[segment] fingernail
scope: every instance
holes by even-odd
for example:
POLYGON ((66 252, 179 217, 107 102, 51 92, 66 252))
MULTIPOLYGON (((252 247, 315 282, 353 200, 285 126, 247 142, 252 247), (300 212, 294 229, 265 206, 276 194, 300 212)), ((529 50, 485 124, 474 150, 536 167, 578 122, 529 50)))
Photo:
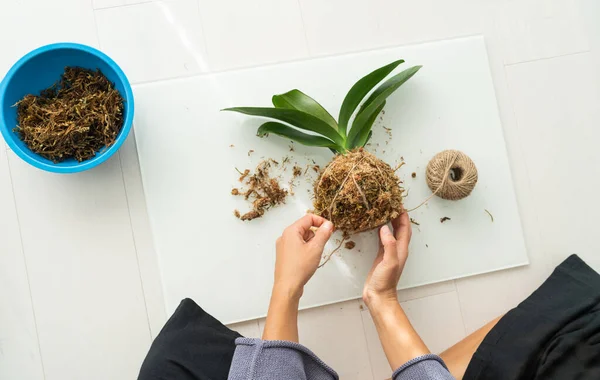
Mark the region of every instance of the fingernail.
POLYGON ((391 233, 391 232, 388 226, 386 225, 384 225, 381 229, 383 234, 386 235, 390 235, 391 233))
POLYGON ((327 221, 323 224, 323 228, 326 230, 332 230, 333 228, 333 223, 329 221, 327 221))

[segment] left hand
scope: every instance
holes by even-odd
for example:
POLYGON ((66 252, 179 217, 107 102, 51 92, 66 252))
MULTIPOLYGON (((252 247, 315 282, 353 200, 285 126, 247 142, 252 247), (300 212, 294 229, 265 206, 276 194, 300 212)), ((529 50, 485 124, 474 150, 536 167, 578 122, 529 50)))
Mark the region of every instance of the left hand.
POLYGON ((276 255, 274 293, 299 299, 302 295, 304 286, 315 273, 321 259, 324 247, 333 232, 333 224, 324 218, 313 214, 307 214, 290 226, 285 229, 281 237, 276 240, 276 255), (311 227, 318 227, 317 232, 312 232, 311 227))

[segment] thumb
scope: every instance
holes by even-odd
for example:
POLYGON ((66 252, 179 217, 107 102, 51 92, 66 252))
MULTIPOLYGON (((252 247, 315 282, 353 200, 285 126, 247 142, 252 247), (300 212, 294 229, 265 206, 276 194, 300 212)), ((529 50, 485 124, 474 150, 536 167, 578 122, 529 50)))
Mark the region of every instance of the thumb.
POLYGON ((327 242, 331 236, 333 232, 333 225, 330 221, 326 221, 315 231, 315 235, 309 243, 322 252, 327 242))
POLYGON ((384 260, 392 260, 397 259, 397 255, 396 250, 397 242, 391 231, 387 225, 385 225, 380 229, 379 234, 381 243, 384 249, 384 260))

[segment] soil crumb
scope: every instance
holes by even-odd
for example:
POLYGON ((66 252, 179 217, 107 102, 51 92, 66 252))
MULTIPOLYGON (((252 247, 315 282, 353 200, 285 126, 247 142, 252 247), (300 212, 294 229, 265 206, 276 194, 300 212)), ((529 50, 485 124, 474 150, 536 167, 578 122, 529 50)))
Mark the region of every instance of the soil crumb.
POLYGON ((356 244, 354 241, 349 241, 345 243, 345 248, 349 250, 351 250, 355 248, 356 244))
POLYGON ((240 211, 236 209, 234 211, 234 216, 239 219, 241 216, 240 211))
POLYGON ((243 182, 248 175, 250 174, 250 170, 249 169, 245 169, 245 171, 243 173, 238 170, 238 171, 241 175, 239 179, 239 182, 243 182))
POLYGON ((298 177, 302 175, 303 173, 303 172, 302 168, 296 165, 293 168, 293 175, 294 177, 298 177))
POLYGON ((449 217, 443 216, 445 217, 440 218, 440 223, 445 223, 443 222, 448 221, 452 219, 449 217))
POLYGON ((252 210, 240 216, 243 221, 256 219, 264 215, 267 210, 274 206, 284 203, 288 193, 285 189, 282 189, 277 179, 270 176, 269 171, 273 164, 278 165, 277 161, 271 159, 260 162, 256 168, 254 173, 250 174, 250 171, 247 169, 239 180, 242 181, 246 179, 245 185, 247 189, 244 191, 237 191, 235 195, 232 189, 232 195, 244 196, 245 199, 252 202, 252 210))
POLYGON ((386 128, 388 127, 383 126, 383 128, 390 139, 393 137, 392 134, 392 129, 390 128, 386 128))
POLYGON ((16 104, 18 125, 15 129, 22 141, 35 153, 56 163, 72 158, 80 162, 90 159, 103 148, 113 145, 124 124, 124 100, 111 82, 98 70, 94 71, 77 67, 66 67, 59 81, 41 92, 39 96, 28 94, 16 104))
POLYGON ((416 176, 416 172, 413 172, 411 175, 412 178, 416 178, 417 174, 416 176))

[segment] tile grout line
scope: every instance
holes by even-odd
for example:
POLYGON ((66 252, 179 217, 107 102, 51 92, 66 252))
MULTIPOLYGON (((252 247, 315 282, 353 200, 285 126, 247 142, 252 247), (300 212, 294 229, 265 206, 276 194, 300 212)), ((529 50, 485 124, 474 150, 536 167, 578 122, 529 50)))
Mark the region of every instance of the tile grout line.
POLYGON ((256 325, 258 333, 258 337, 256 338, 262 339, 263 331, 261 331, 260 326, 260 319, 257 319, 253 321, 257 324, 256 325))
MULTIPOLYGON (((508 94, 508 101, 510 108, 516 127, 516 133, 520 135, 520 124, 515 109, 515 105, 512 98, 511 86, 507 70, 508 65, 503 65, 503 72, 508 94)), ((531 259, 531 255, 527 241, 523 228, 525 224, 520 209, 519 211, 519 217, 521 220, 521 227, 526 247, 529 264, 527 265, 532 265, 531 259)), ((532 195, 531 188, 530 168, 524 159, 523 164, 526 172, 528 197, 532 195)), ((538 226, 540 225, 539 220, 539 214, 534 204, 536 227, 535 233, 538 239, 538 242, 542 241, 542 234, 538 226)), ((518 148, 520 152, 521 158, 524 156, 524 150, 519 137, 518 142, 518 148)), ((513 182, 513 190, 516 196, 517 192, 513 182)), ((548 264, 544 261, 543 265, 548 269, 548 264)), ((583 54, 581 53, 573 53, 576 54, 583 54)), ((518 197, 517 202, 518 204, 518 197)))
POLYGON ((102 50, 100 35, 100 31, 97 18, 97 11, 93 6, 93 1, 95 0, 91 0, 92 2, 92 9, 94 24, 95 31, 96 33, 96 37, 98 45, 98 49, 101 50, 102 50))
POLYGON ((582 54, 589 53, 591 52, 591 48, 586 50, 563 54, 552 56, 539 58, 528 60, 518 62, 508 63, 504 63, 504 67, 510 67, 522 64, 536 62, 558 58, 566 57, 574 55, 578 55, 582 54))
POLYGON ((139 254, 137 245, 132 221, 131 210, 129 202, 129 197, 125 180, 120 150, 118 153, 120 168, 122 176, 123 189, 124 189, 129 221, 131 230, 131 236, 134 248, 135 253, 138 272, 139 279, 143 297, 149 335, 151 343, 153 340, 152 329, 150 320, 150 316, 148 311, 146 290, 144 286, 144 282, 142 277, 142 273, 139 260, 139 254))
POLYGON ((92 2, 92 9, 95 11, 100 11, 114 9, 119 8, 132 7, 137 5, 155 2, 155 0, 141 0, 138 2, 134 3, 130 3, 118 5, 114 5, 103 7, 99 7, 97 8, 93 6, 93 0, 91 0, 92 2))
POLYGON ((46 379, 46 376, 44 362, 42 354, 41 345, 39 334, 37 315, 35 311, 34 300, 33 300, 29 270, 25 253, 21 224, 17 207, 16 194, 10 165, 8 151, 6 157, 6 161, 13 197, 13 201, 15 212, 15 216, 17 220, 17 224, 19 231, 19 238, 21 245, 21 253, 25 269, 28 287, 35 330, 37 341, 38 351, 40 358, 40 363, 42 371, 43 379, 46 379))
MULTIPOLYGON (((206 57, 206 65, 208 70, 206 74, 212 73, 210 56, 209 47, 207 41, 206 31, 205 31, 203 19, 202 17, 201 0, 196 0, 197 7, 198 13, 199 25, 202 35, 202 39, 204 46, 206 57)), ((192 73, 190 77, 196 75, 192 73)))
POLYGON ((308 56, 311 57, 312 55, 309 42, 308 39, 306 25, 304 18, 304 16, 301 4, 301 0, 297 0, 297 4, 299 9, 300 16, 302 24, 303 32, 307 50, 308 56))
MULTIPOLYGON (((420 300, 441 295, 450 294, 448 293, 456 292, 456 287, 454 287, 454 289, 441 292, 434 292, 434 293, 423 296, 405 299, 401 301, 399 299, 399 303, 402 305, 403 303, 420 300)), ((428 286, 426 285, 420 285, 413 288, 417 288, 423 286, 428 286)), ((454 283, 454 280, 448 280, 451 281, 454 283)), ((411 288, 406 288, 409 289, 413 289, 411 288)), ((447 281, 442 281, 445 282, 447 281)))
POLYGON ((463 337, 463 338, 467 336, 467 332, 466 323, 465 321, 463 308, 461 300, 460 295, 456 281, 453 280, 453 282, 457 299, 459 305, 459 309, 462 323, 464 332, 463 337))
MULTIPOLYGON (((366 349, 368 356, 368 360, 370 368, 371 375, 373 380, 375 380, 374 366, 373 365, 371 358, 371 351, 369 347, 365 325, 365 324, 362 313, 364 311, 360 309, 360 306, 363 305, 362 301, 358 298, 357 303, 359 307, 359 313, 365 344, 366 349)), ((366 307, 366 305, 363 306, 366 307)))

